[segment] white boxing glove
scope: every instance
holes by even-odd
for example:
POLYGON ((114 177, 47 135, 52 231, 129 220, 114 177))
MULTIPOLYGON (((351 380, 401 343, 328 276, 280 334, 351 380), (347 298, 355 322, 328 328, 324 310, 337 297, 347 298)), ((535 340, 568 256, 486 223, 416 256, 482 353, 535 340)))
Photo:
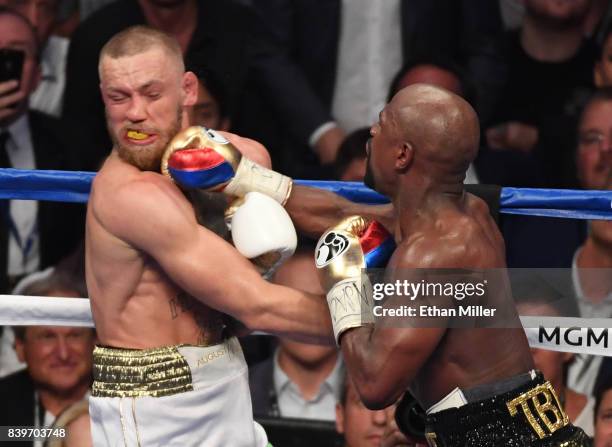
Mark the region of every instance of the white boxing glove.
POLYGON ((297 243, 297 235, 290 217, 283 207, 271 197, 258 192, 248 192, 244 198, 244 203, 236 209, 231 220, 231 230, 233 243, 237 250, 256 265, 265 278, 269 278, 280 265, 294 253, 297 243))

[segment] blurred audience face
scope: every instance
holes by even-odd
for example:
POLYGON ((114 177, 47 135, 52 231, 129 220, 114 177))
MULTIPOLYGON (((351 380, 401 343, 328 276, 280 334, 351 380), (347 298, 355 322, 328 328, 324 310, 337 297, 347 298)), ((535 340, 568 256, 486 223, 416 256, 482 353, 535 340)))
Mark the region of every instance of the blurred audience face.
POLYGON ((596 415, 595 416, 595 426, 594 447, 612 447, 612 389, 608 389, 603 395, 596 415))
MULTIPOLYGON (((612 189, 612 100, 596 100, 588 104, 583 112, 579 128, 579 141, 577 155, 578 177, 584 189, 591 189, 608 190, 612 189)), ((605 246, 612 246, 612 221, 598 220, 589 221, 590 229, 590 237, 605 246)))
POLYGON ((16 338, 15 347, 19 360, 27 364, 29 373, 33 380, 39 387, 54 390, 59 394, 68 393, 74 388, 88 382, 90 378, 92 363, 91 357, 94 344, 94 335, 92 330, 87 328, 39 326, 33 326, 26 329, 23 340, 16 338))
POLYGON ((418 83, 423 83, 440 87, 450 91, 462 97, 461 80, 453 73, 440 67, 433 65, 424 64, 413 67, 404 74, 398 84, 396 93, 405 87, 418 83))
POLYGON ((43 47, 51 33, 56 20, 58 5, 59 0, 0 0, 0 4, 8 7, 18 12, 29 20, 32 25, 35 28, 39 44, 43 47))
MULTIPOLYGON (((15 343, 15 349, 19 360, 26 363, 30 376, 38 387, 51 391, 57 394, 68 394, 77 387, 82 386, 90 381, 92 368, 92 356, 95 340, 94 330, 87 328, 39 326, 26 327, 22 338, 16 334, 15 343)), ((78 297, 76 292, 68 290, 60 290, 49 294, 49 296, 78 297)))
MULTIPOLYGON (((313 261, 314 254, 310 253, 298 252, 280 267, 273 277, 275 283, 290 287, 310 293, 323 295, 323 292, 317 274, 315 265, 313 261)), ((310 368, 315 367, 331 357, 337 357, 337 351, 335 347, 331 346, 323 346, 300 343, 281 338, 279 338, 279 345, 286 355, 290 356, 292 360, 304 366, 310 368)))
POLYGON ((40 80, 40 70, 37 58, 37 53, 38 49, 35 36, 31 28, 20 18, 15 16, 10 13, 0 14, 0 49, 9 49, 23 51, 25 54, 21 78, 19 88, 22 98, 10 106, 11 113, 0 121, 0 125, 7 125, 14 121, 24 113, 28 107, 28 98, 32 91, 37 87, 40 80))
POLYGON ((579 143, 577 156, 578 176, 584 189, 612 189, 612 100, 597 100, 588 104, 583 114, 579 129, 579 143))
POLYGON ((190 123, 193 125, 198 125, 213 129, 226 131, 229 130, 230 125, 229 118, 221 116, 220 108, 218 102, 211 94, 207 88, 200 81, 198 84, 198 92, 197 101, 190 109, 190 123))
POLYGON ((597 87, 612 86, 612 33, 608 35, 603 43, 601 58, 596 63, 594 73, 595 83, 597 87))
POLYGON ((394 407, 388 409, 373 411, 366 408, 363 404, 351 380, 347 377, 345 402, 339 402, 336 407, 336 429, 338 433, 343 434, 346 447, 379 447, 385 431, 389 419, 393 417, 394 407))
POLYGON ((192 72, 183 73, 175 56, 160 48, 153 48, 134 55, 115 58, 103 57, 100 63, 101 90, 106 112, 108 129, 114 145, 122 159, 142 170, 158 171, 163 152, 169 142, 182 127, 183 107, 194 103, 197 95, 197 80, 192 72))
POLYGON ((541 25, 557 29, 573 28, 582 25, 591 5, 591 0, 524 0, 526 13, 527 16, 541 25))

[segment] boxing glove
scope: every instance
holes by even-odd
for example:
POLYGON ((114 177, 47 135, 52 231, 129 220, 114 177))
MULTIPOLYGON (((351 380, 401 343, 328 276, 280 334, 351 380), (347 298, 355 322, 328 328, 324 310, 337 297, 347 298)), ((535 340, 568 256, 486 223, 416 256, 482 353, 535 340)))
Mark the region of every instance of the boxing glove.
POLYGON ((172 178, 176 183, 185 188, 192 189, 196 188, 208 191, 221 192, 227 195, 242 197, 253 191, 268 195, 282 205, 286 202, 291 192, 292 182, 290 178, 260 165, 243 156, 225 137, 213 130, 198 126, 192 126, 178 133, 171 141, 162 157, 161 168, 162 173, 172 178))
POLYGON ((345 219, 323 234, 317 244, 315 252, 315 262, 323 288, 328 291, 326 296, 331 316, 336 341, 339 345, 341 334, 351 328, 358 327, 374 322, 372 288, 367 276, 361 269, 384 267, 395 249, 395 243, 390 233, 378 222, 359 216, 352 216, 345 219))
POLYGON ((236 207, 231 218, 231 233, 233 244, 242 255, 251 260, 265 278, 269 278, 280 265, 294 253, 297 243, 297 235, 291 219, 283 207, 271 198, 264 194, 256 192, 250 192, 245 195, 244 202, 236 207))

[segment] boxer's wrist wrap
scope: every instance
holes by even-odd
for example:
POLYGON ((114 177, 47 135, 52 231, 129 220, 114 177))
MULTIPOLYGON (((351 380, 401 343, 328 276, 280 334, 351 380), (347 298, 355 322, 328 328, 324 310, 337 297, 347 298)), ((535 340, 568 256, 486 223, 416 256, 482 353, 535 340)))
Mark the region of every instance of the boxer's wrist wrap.
POLYGON ((339 344, 340 338, 343 333, 349 329, 374 323, 372 291, 371 284, 367 278, 367 275, 362 275, 362 277, 350 278, 345 279, 333 285, 326 295, 327 301, 331 316, 335 340, 339 344))

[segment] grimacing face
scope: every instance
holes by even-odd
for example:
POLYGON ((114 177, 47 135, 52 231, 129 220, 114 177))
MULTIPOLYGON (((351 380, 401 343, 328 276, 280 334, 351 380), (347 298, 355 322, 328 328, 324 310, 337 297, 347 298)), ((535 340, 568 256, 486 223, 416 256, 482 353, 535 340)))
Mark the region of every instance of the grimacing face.
MULTIPOLYGON (((186 102, 187 94, 186 89, 197 89, 197 82, 193 73, 182 73, 181 69, 172 64, 173 58, 162 49, 154 48, 138 54, 116 58, 104 57, 100 65, 101 90, 106 112, 108 131, 121 159, 143 170, 158 171, 162 155, 168 143, 182 127, 182 113, 184 105, 193 105, 186 102)), ((193 101, 197 92, 192 93, 193 101)))

